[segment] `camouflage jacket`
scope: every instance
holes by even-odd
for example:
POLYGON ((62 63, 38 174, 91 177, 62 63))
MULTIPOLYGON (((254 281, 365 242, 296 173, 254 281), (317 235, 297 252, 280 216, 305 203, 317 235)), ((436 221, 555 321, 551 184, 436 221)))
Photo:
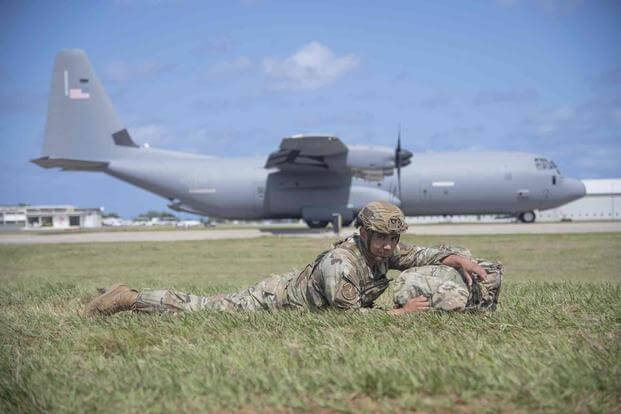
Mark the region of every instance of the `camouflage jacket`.
POLYGON ((414 267, 439 264, 445 258, 453 253, 449 250, 418 247, 401 242, 397 246, 392 256, 385 262, 376 262, 372 259, 366 260, 365 257, 370 257, 366 247, 357 234, 333 244, 332 248, 323 252, 296 277, 290 280, 286 288, 286 301, 291 306, 315 310, 331 307, 342 309, 359 309, 372 308, 375 300, 385 291, 390 281, 387 277, 388 269, 404 270, 414 267))

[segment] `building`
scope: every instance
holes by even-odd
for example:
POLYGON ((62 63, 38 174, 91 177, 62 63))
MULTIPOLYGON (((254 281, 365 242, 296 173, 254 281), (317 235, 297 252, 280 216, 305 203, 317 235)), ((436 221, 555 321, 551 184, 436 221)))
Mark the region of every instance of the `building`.
POLYGON ((25 229, 37 229, 48 228, 57 229, 88 228, 101 227, 102 223, 102 214, 100 209, 94 208, 79 208, 68 205, 62 205, 58 206, 0 206, 0 229, 6 230, 25 229))
POLYGON ((560 207, 554 209, 537 212, 537 221, 590 221, 613 220, 621 220, 621 179, 586 179, 581 181, 585 184, 586 190, 586 195, 582 198, 571 202, 560 207))
POLYGON ((26 207, 14 206, 0 206, 0 229, 7 231, 10 230, 17 230, 25 228, 26 222, 26 207))

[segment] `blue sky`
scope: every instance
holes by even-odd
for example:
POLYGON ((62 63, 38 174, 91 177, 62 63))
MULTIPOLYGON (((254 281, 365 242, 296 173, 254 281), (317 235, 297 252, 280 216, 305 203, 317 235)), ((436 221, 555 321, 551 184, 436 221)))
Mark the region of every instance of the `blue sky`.
POLYGON ((159 1, 155 0, 81 1, 4 1, 2 7, 0 76, 5 80, 0 86, 0 185, 0 204, 72 204, 83 207, 101 207, 129 218, 149 209, 165 210, 165 200, 102 174, 47 171, 27 161, 40 156, 53 58, 60 48, 83 48, 136 143, 226 157, 266 155, 277 148, 282 136, 307 132, 335 133, 346 143, 394 146, 399 122, 405 147, 415 152, 488 149, 539 152, 555 160, 565 175, 581 178, 621 178, 621 2, 610 0, 347 1, 159 1))

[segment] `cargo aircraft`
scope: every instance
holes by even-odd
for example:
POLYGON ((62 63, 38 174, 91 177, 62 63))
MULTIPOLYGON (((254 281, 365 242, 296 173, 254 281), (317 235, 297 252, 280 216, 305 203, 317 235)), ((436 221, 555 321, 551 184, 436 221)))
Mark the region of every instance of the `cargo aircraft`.
POLYGON ((402 148, 399 135, 396 148, 346 145, 337 137, 329 135, 299 135, 283 138, 279 148, 265 159, 250 158, 226 159, 159 149, 137 145, 122 123, 83 51, 79 50, 62 50, 56 57, 53 70, 42 154, 32 162, 44 168, 60 168, 66 171, 100 171, 165 198, 173 210, 230 219, 264 219, 301 218, 311 227, 324 227, 339 214, 344 225, 351 223, 360 209, 371 200, 383 200, 399 205, 408 216, 429 215, 496 214, 518 217, 522 222, 534 222, 535 211, 553 208, 583 196, 586 190, 581 181, 563 176, 553 161, 541 155, 516 152, 460 152, 415 154, 402 148))

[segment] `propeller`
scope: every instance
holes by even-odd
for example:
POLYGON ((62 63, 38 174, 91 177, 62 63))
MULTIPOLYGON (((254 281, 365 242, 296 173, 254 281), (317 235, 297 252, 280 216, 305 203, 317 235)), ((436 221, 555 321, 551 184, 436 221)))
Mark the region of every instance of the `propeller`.
POLYGON ((407 150, 402 150, 401 145, 401 129, 399 124, 397 145, 395 151, 395 163, 397 170, 398 186, 398 190, 399 200, 403 199, 402 198, 401 183, 401 167, 409 165, 411 161, 410 160, 413 154, 407 150))
POLYGON ((395 163, 397 168, 398 186, 398 191, 399 199, 400 201, 402 196, 401 187, 401 131, 400 126, 399 124, 398 135, 397 146, 395 152, 395 163))

